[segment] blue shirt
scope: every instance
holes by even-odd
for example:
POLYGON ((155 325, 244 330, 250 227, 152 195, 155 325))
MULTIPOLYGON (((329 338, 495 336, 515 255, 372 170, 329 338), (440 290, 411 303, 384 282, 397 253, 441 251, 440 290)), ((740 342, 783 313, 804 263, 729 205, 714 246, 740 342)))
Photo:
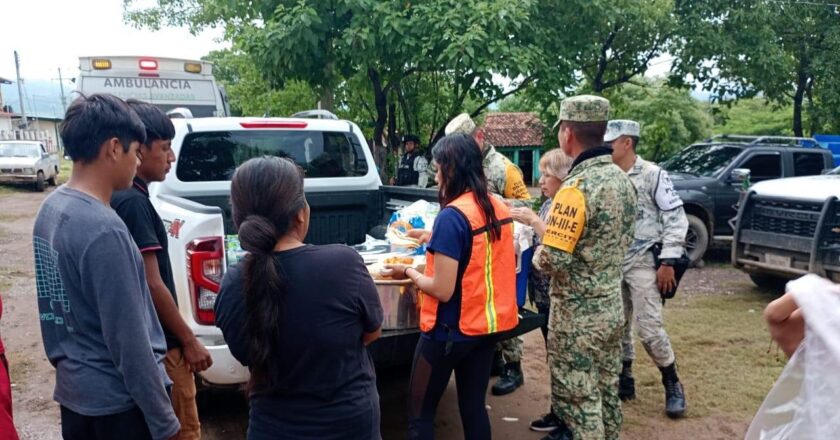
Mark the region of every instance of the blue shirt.
POLYGON ((33 233, 33 241, 37 291, 42 336, 47 357, 56 369, 55 401, 73 411, 86 416, 114 415, 138 407, 143 412, 153 439, 168 439, 180 430, 165 387, 171 383, 162 364, 167 351, 165 340, 146 282, 143 259, 126 226, 114 211, 100 201, 84 193, 62 186, 45 199, 37 216, 33 233))
POLYGON ((427 247, 428 251, 434 254, 442 254, 454 259, 458 260, 458 271, 454 294, 449 301, 438 305, 436 325, 430 332, 423 333, 423 337, 438 341, 448 341, 450 328, 453 341, 468 341, 478 339, 479 337, 464 335, 460 330, 459 325, 461 301, 461 285, 463 276, 469 262, 472 245, 472 231, 468 221, 459 211, 451 207, 447 207, 441 210, 434 224, 430 241, 427 247))

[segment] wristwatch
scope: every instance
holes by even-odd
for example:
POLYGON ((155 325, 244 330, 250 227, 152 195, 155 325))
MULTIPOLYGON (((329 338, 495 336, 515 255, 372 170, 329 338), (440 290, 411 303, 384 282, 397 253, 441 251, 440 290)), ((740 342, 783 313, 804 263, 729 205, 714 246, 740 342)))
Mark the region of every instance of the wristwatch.
POLYGON ((666 266, 673 267, 676 263, 676 259, 672 258, 661 259, 661 265, 666 266))

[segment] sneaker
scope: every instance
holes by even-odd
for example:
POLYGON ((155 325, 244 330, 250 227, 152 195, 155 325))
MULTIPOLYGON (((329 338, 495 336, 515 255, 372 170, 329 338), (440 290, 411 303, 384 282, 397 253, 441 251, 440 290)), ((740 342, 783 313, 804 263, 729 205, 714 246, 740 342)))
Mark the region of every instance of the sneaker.
POLYGON ((552 432, 561 427, 566 425, 560 421, 560 419, 551 412, 538 419, 533 421, 532 421, 530 425, 530 430, 538 432, 552 432))

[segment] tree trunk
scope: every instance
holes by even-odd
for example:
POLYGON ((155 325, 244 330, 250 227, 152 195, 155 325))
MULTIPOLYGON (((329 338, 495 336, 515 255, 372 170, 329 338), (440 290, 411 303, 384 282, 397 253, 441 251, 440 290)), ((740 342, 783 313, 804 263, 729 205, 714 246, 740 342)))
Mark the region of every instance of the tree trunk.
POLYGON ((321 108, 330 112, 334 112, 334 93, 333 89, 331 85, 326 85, 322 87, 320 99, 321 108))
POLYGON ((373 141, 373 155, 380 172, 380 177, 384 179, 387 175, 387 170, 384 169, 386 162, 386 156, 387 154, 382 141, 385 127, 387 120, 387 97, 382 88, 381 80, 378 71, 370 67, 368 71, 368 76, 371 82, 374 99, 376 118, 374 122, 373 141))
POLYGON ((803 103, 809 80, 807 72, 808 60, 803 56, 800 61, 797 77, 796 91, 794 96, 793 109, 793 131, 795 137, 803 137, 802 115, 803 103))

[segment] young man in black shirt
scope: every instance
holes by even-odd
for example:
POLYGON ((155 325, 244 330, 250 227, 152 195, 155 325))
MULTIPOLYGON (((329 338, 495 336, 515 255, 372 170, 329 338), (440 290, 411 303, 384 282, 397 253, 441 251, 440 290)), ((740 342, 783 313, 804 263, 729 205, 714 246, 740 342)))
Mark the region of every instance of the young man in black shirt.
POLYGON ((125 223, 142 255, 147 280, 156 311, 166 337, 167 353, 164 363, 167 373, 173 382, 172 395, 172 404, 181 425, 180 440, 200 440, 200 427, 195 399, 196 389, 192 373, 205 370, 213 364, 210 354, 198 341, 178 311, 171 266, 168 251, 168 237, 162 221, 149 200, 148 183, 164 181, 175 157, 170 145, 175 133, 174 125, 161 110, 150 104, 129 99, 128 105, 139 116, 146 128, 146 142, 141 145, 138 154, 140 162, 131 188, 113 194, 111 201, 112 207, 125 223))

